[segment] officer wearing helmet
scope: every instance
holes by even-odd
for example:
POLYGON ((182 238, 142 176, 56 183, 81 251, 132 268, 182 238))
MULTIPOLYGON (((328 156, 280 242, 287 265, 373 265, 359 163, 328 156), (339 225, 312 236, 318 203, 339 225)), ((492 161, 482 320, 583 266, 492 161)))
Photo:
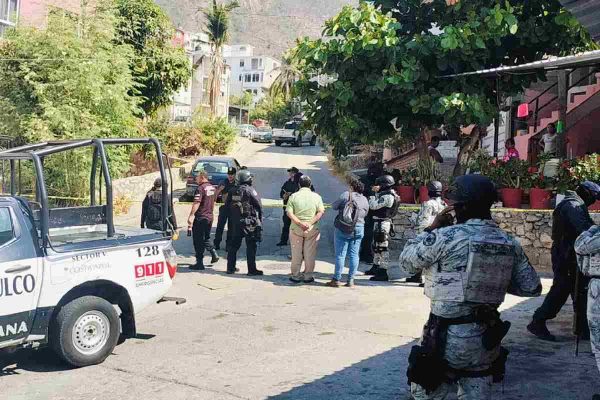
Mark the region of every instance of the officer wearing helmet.
POLYGON ((373 240, 373 248, 374 256, 372 268, 365 273, 368 275, 373 275, 370 280, 375 281, 389 281, 387 271, 389 260, 389 243, 390 235, 393 231, 393 226, 392 219, 396 214, 401 200, 392 187, 395 183, 394 177, 388 175, 384 175, 376 179, 376 185, 372 189, 375 194, 369 198, 369 206, 374 221, 373 240))
POLYGON ((400 257, 400 267, 410 274, 422 272, 425 282, 425 294, 431 300, 429 321, 425 325, 420 345, 414 346, 409 357, 408 377, 414 399, 446 399, 455 382, 458 386, 459 399, 467 400, 483 400, 491 398, 492 384, 503 379, 508 351, 501 347, 501 342, 511 324, 501 320, 498 310, 507 292, 522 297, 539 297, 542 287, 539 277, 530 263, 518 241, 500 229, 492 219, 490 210, 497 197, 495 185, 487 177, 480 175, 465 175, 457 178, 447 194, 451 205, 440 213, 423 233, 407 243, 400 257), (456 217, 456 226, 454 220, 453 211, 456 217))
MULTIPOLYGON (((421 208, 419 213, 417 216, 415 223, 416 230, 418 234, 423 233, 425 229, 429 227, 434 221, 436 216, 442 212, 447 206, 442 197, 443 184, 438 181, 432 181, 427 185, 429 199, 421 204, 421 208)), ((420 273, 406 279, 406 282, 422 284, 422 278, 420 273)))
POLYGON ((246 250, 248 271, 247 275, 256 277, 264 273, 256 268, 256 259, 257 243, 262 241, 262 219, 263 215, 260 197, 256 191, 252 186, 252 175, 247 169, 243 169, 238 172, 236 179, 236 185, 230 190, 226 200, 225 207, 229 215, 228 228, 231 235, 227 243, 227 274, 234 274, 236 271, 237 253, 244 239, 246 243, 246 250))
MULTIPOLYGON (((587 208, 600 198, 600 186, 590 181, 586 181, 579 185, 575 191, 568 191, 563 201, 557 205, 553 213, 552 238, 553 242, 551 252, 554 277, 552 286, 543 303, 534 313, 532 321, 527 327, 530 332, 542 340, 555 341, 556 339, 549 331, 546 326, 546 321, 555 318, 570 295, 578 296, 574 292, 577 270, 577 261, 574 247, 577 237, 594 225, 587 208)), ((587 338, 587 320, 584 312, 578 312, 577 325, 587 338)), ((576 301, 578 310, 585 310, 586 304, 586 296, 579 296, 580 301, 576 301)), ((583 282, 581 286, 585 287, 587 282, 583 282)))
MULTIPOLYGON (((160 177, 155 179, 152 188, 147 193, 142 203, 141 224, 141 228, 146 228, 160 231, 164 230, 162 224, 162 180, 160 177)), ((173 229, 176 230, 177 226, 175 215, 172 209, 171 203, 169 200, 168 220, 173 229)))

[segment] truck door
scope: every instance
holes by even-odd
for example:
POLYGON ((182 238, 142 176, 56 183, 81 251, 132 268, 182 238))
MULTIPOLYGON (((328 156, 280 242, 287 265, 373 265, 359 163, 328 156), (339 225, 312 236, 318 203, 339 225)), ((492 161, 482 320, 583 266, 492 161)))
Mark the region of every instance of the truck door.
POLYGON ((20 209, 15 210, 12 206, 0 204, 0 346, 21 342, 30 334, 34 317, 41 284, 40 267, 37 252, 29 220, 26 221, 20 209))

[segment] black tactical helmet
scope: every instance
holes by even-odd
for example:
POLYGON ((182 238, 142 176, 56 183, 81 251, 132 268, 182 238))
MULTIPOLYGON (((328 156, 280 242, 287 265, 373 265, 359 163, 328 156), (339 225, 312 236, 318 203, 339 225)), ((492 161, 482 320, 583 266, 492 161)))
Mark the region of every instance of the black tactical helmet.
POLYGON ((237 180, 239 184, 250 184, 252 181, 252 177, 251 172, 245 169, 240 170, 237 175, 237 180))
POLYGON ((376 179, 376 185, 377 185, 383 188, 387 188, 392 186, 396 183, 393 177, 389 175, 383 175, 376 179))
POLYGON ((490 208, 493 203, 497 200, 497 190, 495 184, 486 176, 474 174, 471 174, 457 177, 454 182, 449 188, 447 196, 449 200, 467 205, 475 206, 479 208, 490 208))
POLYGON ((432 197, 440 197, 442 193, 443 189, 443 186, 441 182, 437 181, 431 181, 427 186, 428 192, 431 198, 432 197))

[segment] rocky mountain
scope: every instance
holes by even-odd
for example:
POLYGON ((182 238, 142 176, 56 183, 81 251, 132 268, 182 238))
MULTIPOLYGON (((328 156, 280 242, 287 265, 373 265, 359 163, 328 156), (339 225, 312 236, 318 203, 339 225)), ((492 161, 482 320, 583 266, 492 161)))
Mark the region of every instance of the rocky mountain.
MULTIPOLYGON (((233 11, 232 22, 232 44, 248 43, 256 47, 259 53, 280 57, 285 50, 293 45, 296 38, 303 36, 309 36, 314 37, 320 35, 325 20, 337 14, 345 4, 357 4, 359 0, 240 0, 240 7, 233 11)), ((200 10, 207 6, 211 0, 155 0, 171 17, 175 25, 189 31, 203 31, 203 16, 200 10)))

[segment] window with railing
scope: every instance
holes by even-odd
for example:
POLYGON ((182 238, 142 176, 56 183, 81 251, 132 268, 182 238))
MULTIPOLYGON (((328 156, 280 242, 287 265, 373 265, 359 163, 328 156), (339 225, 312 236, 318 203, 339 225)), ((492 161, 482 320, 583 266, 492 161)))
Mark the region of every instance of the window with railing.
POLYGON ((15 27, 18 19, 19 4, 19 0, 0 0, 0 37, 2 37, 7 30, 13 27, 15 27))

